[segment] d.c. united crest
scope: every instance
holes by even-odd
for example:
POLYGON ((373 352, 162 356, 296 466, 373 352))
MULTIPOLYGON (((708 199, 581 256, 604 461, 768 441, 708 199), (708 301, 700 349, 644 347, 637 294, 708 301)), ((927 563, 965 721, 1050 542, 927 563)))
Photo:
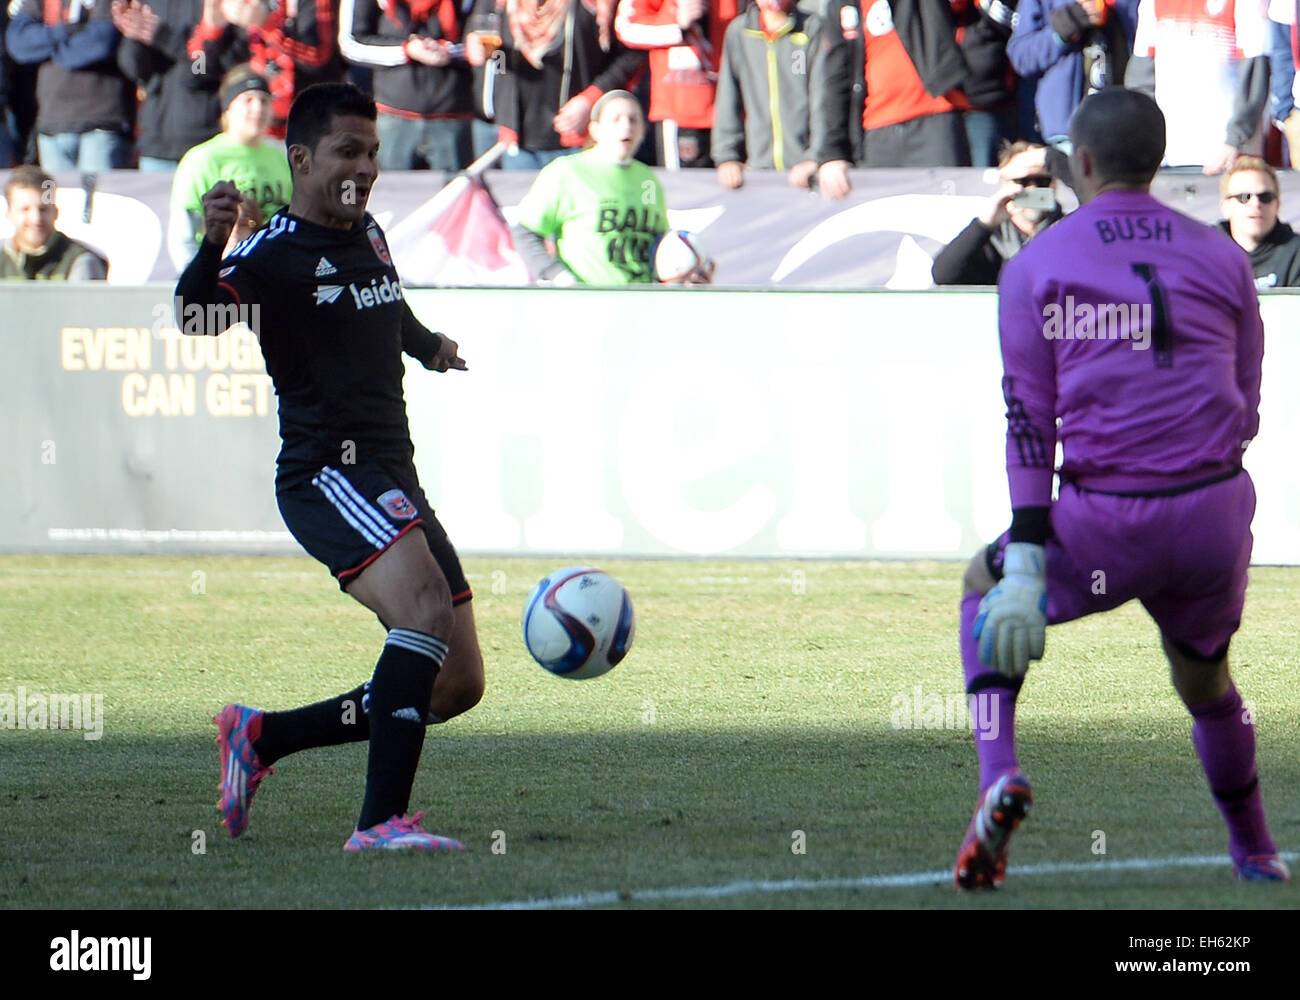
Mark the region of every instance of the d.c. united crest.
POLYGON ((367 234, 374 250, 378 258, 386 265, 391 266, 392 261, 387 248, 383 237, 376 225, 372 224, 367 227, 367 234))
POLYGON ((391 517, 400 520, 409 520, 418 514, 417 508, 407 497, 403 491, 396 489, 385 492, 378 498, 378 502, 391 517))

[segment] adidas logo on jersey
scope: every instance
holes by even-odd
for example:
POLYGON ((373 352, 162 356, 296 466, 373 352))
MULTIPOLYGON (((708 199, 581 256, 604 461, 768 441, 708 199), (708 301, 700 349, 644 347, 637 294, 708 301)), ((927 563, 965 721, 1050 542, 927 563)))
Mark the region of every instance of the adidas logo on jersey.
POLYGON ((399 283, 391 280, 386 274, 382 280, 372 279, 369 286, 359 288, 354 282, 348 286, 358 310, 367 309, 379 304, 388 304, 403 300, 402 290, 399 283))
POLYGON ((316 305, 330 304, 336 301, 344 290, 344 286, 334 285, 318 285, 315 291, 316 305))
POLYGON ((315 277, 324 277, 336 274, 338 270, 325 257, 321 257, 315 270, 315 277))

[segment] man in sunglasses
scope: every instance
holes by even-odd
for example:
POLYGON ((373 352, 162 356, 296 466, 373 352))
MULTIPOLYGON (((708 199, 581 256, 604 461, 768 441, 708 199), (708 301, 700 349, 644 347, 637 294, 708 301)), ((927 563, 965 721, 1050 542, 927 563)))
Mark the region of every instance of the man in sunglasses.
POLYGON ((1003 262, 1014 256, 1030 239, 1063 216, 1056 198, 1057 183, 1047 164, 1046 147, 1022 141, 1004 144, 999 160, 1000 185, 982 214, 974 219, 935 259, 931 274, 936 285, 997 285, 1003 262))
POLYGON ((1280 202, 1278 178, 1273 167, 1259 157, 1242 156, 1221 179, 1221 209, 1225 219, 1219 225, 1249 256, 1257 289, 1300 286, 1300 236, 1286 223, 1279 220, 1280 202))

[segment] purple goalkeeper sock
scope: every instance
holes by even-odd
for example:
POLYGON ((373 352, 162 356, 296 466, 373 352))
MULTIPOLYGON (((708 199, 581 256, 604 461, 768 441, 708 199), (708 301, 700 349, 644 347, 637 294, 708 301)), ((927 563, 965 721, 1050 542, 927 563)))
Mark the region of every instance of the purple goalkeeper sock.
POLYGON ((962 597, 960 619, 960 650, 972 720, 972 728, 980 769, 979 792, 981 796, 1002 774, 1018 768, 1014 736, 1015 705, 1021 681, 1010 679, 979 662, 976 640, 971 635, 982 595, 969 592, 962 597))
POLYGON ((1193 719, 1192 737, 1216 804, 1224 818, 1229 832, 1229 850, 1234 863, 1240 865, 1248 856, 1274 854, 1277 848, 1268 833, 1256 770, 1256 740, 1253 723, 1249 718, 1235 685, 1230 685, 1228 692, 1218 699, 1188 707, 1193 719))

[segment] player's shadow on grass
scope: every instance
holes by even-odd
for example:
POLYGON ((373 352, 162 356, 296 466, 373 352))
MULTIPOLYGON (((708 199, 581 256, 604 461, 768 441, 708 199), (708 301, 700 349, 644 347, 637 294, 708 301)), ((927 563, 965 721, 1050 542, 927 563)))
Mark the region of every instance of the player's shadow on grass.
MULTIPOLYGON (((753 878, 814 878, 940 870, 950 865, 973 803, 977 774, 970 732, 876 728, 818 730, 765 724, 710 730, 647 725, 620 731, 486 734, 452 723, 430 731, 411 805, 427 811, 426 826, 461 839, 469 849, 414 885, 406 862, 345 859, 341 847, 357 817, 364 780, 367 748, 359 743, 286 757, 257 793, 248 835, 233 843, 219 826, 216 811, 218 769, 216 745, 196 734, 168 739, 126 738, 110 732, 93 744, 70 732, 0 733, 7 782, 0 803, 7 885, 0 905, 95 907, 354 906, 394 905, 415 891, 421 902, 467 902, 615 886, 704 885, 753 878)), ((1223 833, 1190 746, 1184 738, 1102 737, 1027 727, 1025 761, 1039 797, 1027 836, 1017 842, 1016 864, 1089 857, 1089 836, 1101 828, 1126 855, 1222 854, 1223 833)), ((1300 781, 1300 762, 1278 753, 1261 761, 1271 821, 1279 831, 1297 827, 1300 809, 1283 791, 1300 781)))

